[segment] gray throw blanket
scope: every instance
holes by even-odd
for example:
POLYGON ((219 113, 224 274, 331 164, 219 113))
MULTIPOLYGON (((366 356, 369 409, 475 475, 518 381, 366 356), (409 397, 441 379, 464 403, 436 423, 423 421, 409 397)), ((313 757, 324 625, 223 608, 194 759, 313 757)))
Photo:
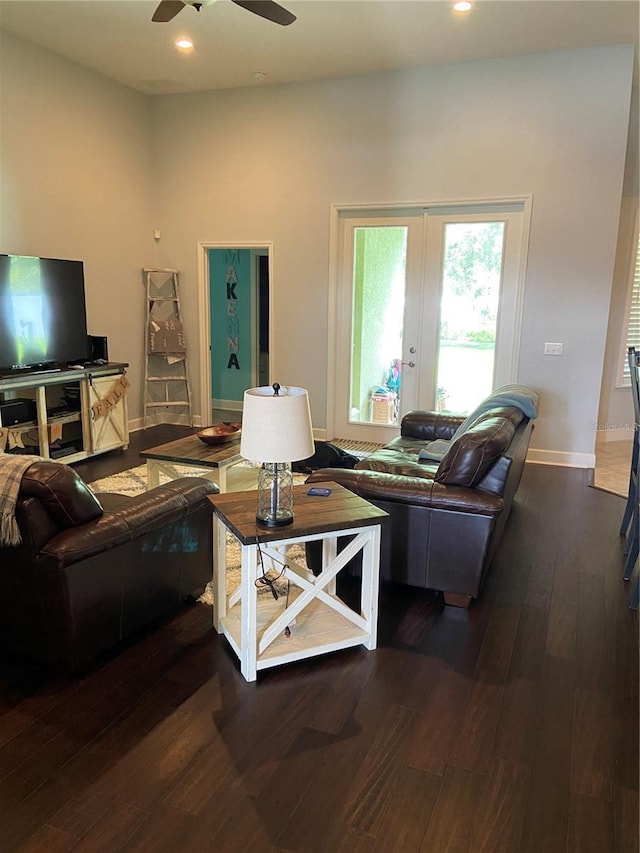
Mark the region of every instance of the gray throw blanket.
POLYGON ((42 461, 42 457, 29 455, 16 455, 0 453, 0 546, 18 546, 21 541, 20 531, 15 516, 15 511, 22 477, 25 471, 36 461, 42 461))
POLYGON ((421 450, 418 457, 420 461, 441 461, 448 451, 450 446, 467 430, 480 415, 494 408, 503 407, 518 407, 528 419, 535 419, 538 415, 539 396, 536 392, 526 386, 515 384, 499 387, 477 406, 458 428, 450 440, 444 439, 436 439, 426 444, 421 450))

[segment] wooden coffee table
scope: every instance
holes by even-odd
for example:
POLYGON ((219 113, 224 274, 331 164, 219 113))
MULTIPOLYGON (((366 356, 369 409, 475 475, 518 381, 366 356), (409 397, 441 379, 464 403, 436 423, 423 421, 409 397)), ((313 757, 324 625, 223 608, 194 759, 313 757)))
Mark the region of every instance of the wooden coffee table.
POLYGON ((387 513, 336 483, 331 482, 320 484, 332 489, 331 494, 325 497, 309 496, 307 485, 294 486, 294 522, 290 525, 273 529, 256 525, 257 495, 256 490, 208 496, 214 511, 214 629, 225 635, 240 661, 241 672, 247 681, 254 681, 260 669, 362 644, 369 650, 376 648, 379 575, 380 530, 387 513), (336 576, 354 556, 362 552, 362 581, 359 613, 352 609, 336 595, 336 576), (270 594, 257 596, 256 580, 262 575, 258 547, 265 567, 272 561, 278 571, 285 562, 289 565, 282 579, 290 582, 289 595, 280 595, 276 601, 270 594), (286 558, 287 545, 315 540, 323 541, 322 572, 316 577, 304 566, 286 558), (228 594, 226 589, 226 529, 240 542, 242 556, 240 585, 228 594), (337 542, 339 536, 354 537, 339 554, 337 542))
POLYGON ((240 439, 218 445, 208 445, 201 441, 195 434, 163 444, 140 452, 140 457, 146 460, 149 489, 159 485, 159 474, 163 473, 172 480, 185 475, 177 466, 189 466, 212 470, 202 475, 215 481, 221 492, 227 491, 227 469, 243 461, 240 451, 240 439))

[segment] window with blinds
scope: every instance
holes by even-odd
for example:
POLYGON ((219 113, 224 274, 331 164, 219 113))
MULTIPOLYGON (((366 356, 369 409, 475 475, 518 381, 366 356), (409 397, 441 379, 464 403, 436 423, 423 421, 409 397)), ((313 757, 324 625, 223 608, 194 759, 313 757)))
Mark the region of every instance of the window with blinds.
POLYGON ((630 385, 630 378, 628 360, 628 348, 632 346, 640 351, 640 231, 639 227, 640 215, 636 215, 635 241, 636 250, 632 267, 632 274, 630 284, 630 294, 628 302, 626 329, 626 344, 621 355, 621 367, 620 374, 621 384, 630 385))

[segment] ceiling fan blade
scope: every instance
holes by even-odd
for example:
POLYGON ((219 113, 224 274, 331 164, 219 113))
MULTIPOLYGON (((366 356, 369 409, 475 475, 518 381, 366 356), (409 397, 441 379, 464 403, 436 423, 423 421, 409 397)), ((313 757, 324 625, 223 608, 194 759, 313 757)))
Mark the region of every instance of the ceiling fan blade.
POLYGON ((153 15, 152 20, 154 22, 168 22, 174 18, 182 9, 186 4, 180 0, 161 0, 153 15))
POLYGON ((243 8, 248 10, 261 17, 283 26, 287 26, 296 20, 296 16, 272 0, 231 0, 235 3, 243 8))

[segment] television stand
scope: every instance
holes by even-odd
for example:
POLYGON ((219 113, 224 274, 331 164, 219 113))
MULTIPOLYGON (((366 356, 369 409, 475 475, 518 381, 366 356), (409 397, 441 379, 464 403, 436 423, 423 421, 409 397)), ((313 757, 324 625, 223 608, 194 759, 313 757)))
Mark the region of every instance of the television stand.
POLYGON ((129 440, 127 398, 126 363, 108 363, 100 365, 43 368, 36 371, 20 371, 0 377, 0 404, 19 399, 33 400, 35 404, 35 418, 33 418, 33 403, 26 414, 33 419, 17 423, 2 423, 2 405, 0 405, 0 451, 22 455, 30 453, 49 459, 58 459, 67 463, 78 461, 114 449, 127 448, 129 440), (75 409, 69 404, 69 396, 80 405, 75 409))

